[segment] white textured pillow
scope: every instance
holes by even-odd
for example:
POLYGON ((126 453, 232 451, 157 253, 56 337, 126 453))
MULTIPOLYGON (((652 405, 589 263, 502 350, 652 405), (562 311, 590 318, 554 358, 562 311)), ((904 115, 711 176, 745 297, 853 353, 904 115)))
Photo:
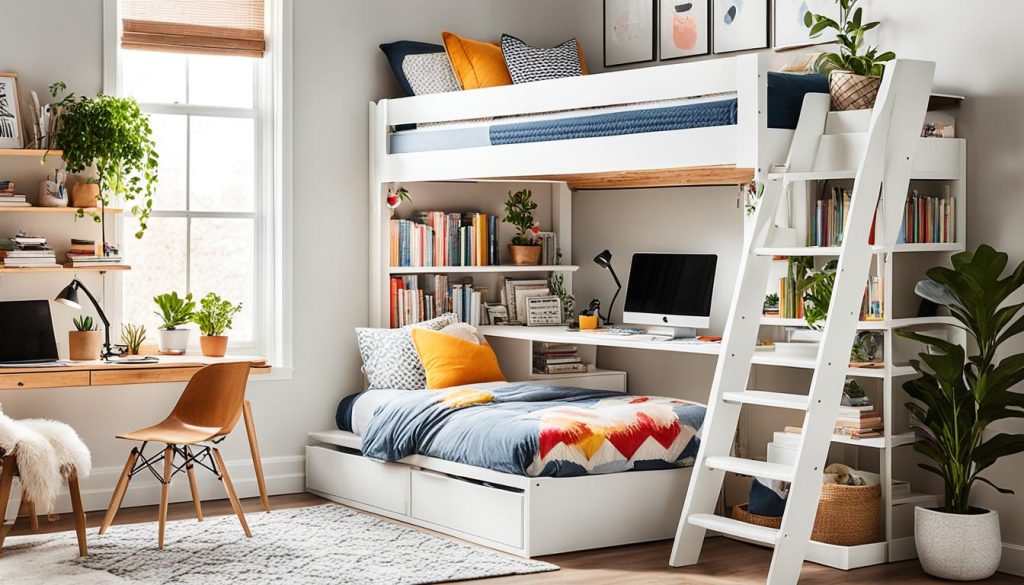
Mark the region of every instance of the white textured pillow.
POLYGON ((448 326, 459 322, 457 316, 452 313, 447 313, 436 318, 399 329, 356 328, 356 334, 363 365, 362 369, 368 380, 368 389, 384 389, 417 390, 426 388, 426 374, 412 340, 409 328, 420 327, 439 331, 448 326))

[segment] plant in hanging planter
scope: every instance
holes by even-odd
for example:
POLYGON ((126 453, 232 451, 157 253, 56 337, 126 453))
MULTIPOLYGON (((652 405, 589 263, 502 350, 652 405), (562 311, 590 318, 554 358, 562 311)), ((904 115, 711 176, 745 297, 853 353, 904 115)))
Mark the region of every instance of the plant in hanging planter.
POLYGON ((902 385, 912 401, 907 403, 918 439, 913 449, 932 461, 919 467, 941 477, 945 487, 944 505, 938 509, 915 509, 915 538, 920 561, 926 573, 948 579, 971 580, 989 578, 1000 563, 1001 547, 998 513, 970 506, 970 497, 976 482, 984 482, 1005 495, 1014 492, 1000 487, 980 475, 1001 458, 1024 451, 1024 434, 986 432, 990 424, 998 420, 1024 418, 1024 394, 1013 388, 1024 379, 1024 353, 998 352, 1007 341, 1024 331, 1024 317, 1017 315, 1024 306, 1007 300, 1024 286, 1024 262, 1003 278, 1009 256, 983 244, 974 252, 962 252, 951 256, 952 267, 932 267, 914 289, 919 296, 947 308, 971 343, 966 345, 912 331, 898 330, 899 335, 925 344, 929 350, 910 363, 921 376, 902 385))
POLYGON ((200 300, 201 308, 194 316, 194 322, 199 326, 201 335, 200 342, 203 355, 211 357, 222 357, 226 353, 228 338, 224 333, 233 326, 233 317, 243 308, 241 303, 236 305, 212 292, 200 300))
POLYGON ((100 358, 102 339, 101 332, 97 329, 93 317, 85 315, 81 315, 73 319, 74 330, 69 332, 69 359, 76 361, 96 360, 100 358))
POLYGON ((505 203, 505 216, 502 221, 511 224, 516 228, 516 233, 508 247, 513 264, 518 265, 539 265, 541 250, 539 234, 540 230, 535 221, 534 213, 538 207, 537 203, 532 200, 532 191, 525 189, 514 193, 509 190, 508 197, 505 203))
POLYGON ((806 12, 804 19, 805 25, 810 28, 810 38, 816 38, 829 29, 835 30, 839 51, 822 53, 816 61, 814 67, 820 73, 828 75, 833 110, 847 110, 864 109, 873 107, 880 85, 885 63, 896 58, 895 52, 887 51, 879 54, 878 49, 864 44, 865 33, 879 26, 880 21, 863 22, 863 7, 856 6, 860 0, 837 0, 840 9, 838 21, 823 15, 806 12))
MULTIPOLYGON (((62 157, 70 173, 78 173, 94 169, 96 177, 85 184, 96 184, 96 200, 102 208, 117 200, 122 200, 131 206, 131 212, 138 219, 139 229, 135 234, 136 239, 143 237, 153 205, 153 194, 158 172, 158 158, 147 115, 143 113, 134 99, 117 97, 100 94, 92 98, 69 93, 54 105, 59 115, 54 135, 55 142, 63 151, 62 157)), ((67 89, 63 81, 50 85, 51 96, 56 97, 67 89)), ((95 221, 102 223, 103 219, 101 214, 92 214, 95 221)), ((80 207, 79 217, 86 213, 80 207)))
POLYGON ((193 318, 196 306, 191 293, 186 294, 185 297, 179 297, 176 291, 156 296, 153 300, 160 311, 154 313, 163 321, 158 331, 158 345, 160 353, 183 354, 187 349, 190 330, 180 326, 190 323, 193 318))

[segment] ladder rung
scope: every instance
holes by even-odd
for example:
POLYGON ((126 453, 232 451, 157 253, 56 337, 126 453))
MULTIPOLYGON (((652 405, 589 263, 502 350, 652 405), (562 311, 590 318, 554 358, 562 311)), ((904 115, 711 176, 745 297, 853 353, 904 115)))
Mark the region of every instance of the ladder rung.
POLYGON ((709 468, 732 472, 738 474, 790 482, 794 474, 793 468, 787 465, 740 458, 728 456, 715 456, 706 458, 705 465, 709 468))
POLYGON ((727 402, 806 411, 810 401, 808 396, 804 395, 752 390, 738 392, 723 392, 723 400, 727 402))
POLYGON ((770 545, 776 545, 778 538, 778 529, 760 526, 712 514, 694 514, 689 517, 689 522, 694 525, 726 534, 770 545))

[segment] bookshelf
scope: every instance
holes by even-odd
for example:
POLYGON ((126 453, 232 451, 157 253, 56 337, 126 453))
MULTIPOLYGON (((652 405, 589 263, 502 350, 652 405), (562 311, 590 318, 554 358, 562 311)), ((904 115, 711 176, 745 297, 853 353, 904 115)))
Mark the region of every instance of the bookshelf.
MULTIPOLYGON (((33 206, 29 207, 0 207, 0 213, 66 213, 77 214, 79 208, 73 207, 44 207, 33 206)), ((98 214, 102 212, 109 214, 122 214, 123 210, 119 208, 107 208, 103 210, 100 208, 82 208, 86 214, 98 214)))

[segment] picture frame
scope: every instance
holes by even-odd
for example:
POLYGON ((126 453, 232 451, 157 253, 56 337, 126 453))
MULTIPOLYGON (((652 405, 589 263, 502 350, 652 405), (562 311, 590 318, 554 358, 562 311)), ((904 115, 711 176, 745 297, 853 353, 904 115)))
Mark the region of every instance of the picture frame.
POLYGON ((20 99, 17 74, 13 73, 0 73, 0 148, 11 149, 19 149, 24 148, 22 114, 20 108, 20 99))
POLYGON ((613 67, 655 61, 657 48, 656 21, 655 6, 658 0, 603 0, 603 29, 604 33, 603 54, 605 67, 613 67))
POLYGON ((824 15, 838 22, 840 9, 838 3, 833 0, 774 0, 772 20, 773 20, 773 45, 776 50, 782 50, 830 43, 836 40, 835 30, 827 29, 817 38, 810 38, 810 29, 804 23, 804 17, 807 12, 824 15))
POLYGON ((713 0, 712 19, 712 31, 713 53, 718 54, 769 48, 769 0, 713 0))
POLYGON ((545 295, 541 296, 531 296, 526 299, 526 326, 549 326, 562 324, 562 310, 561 299, 556 295, 545 295))
POLYGON ((659 0, 658 12, 659 61, 666 61, 711 54, 711 33, 710 0, 659 0))

